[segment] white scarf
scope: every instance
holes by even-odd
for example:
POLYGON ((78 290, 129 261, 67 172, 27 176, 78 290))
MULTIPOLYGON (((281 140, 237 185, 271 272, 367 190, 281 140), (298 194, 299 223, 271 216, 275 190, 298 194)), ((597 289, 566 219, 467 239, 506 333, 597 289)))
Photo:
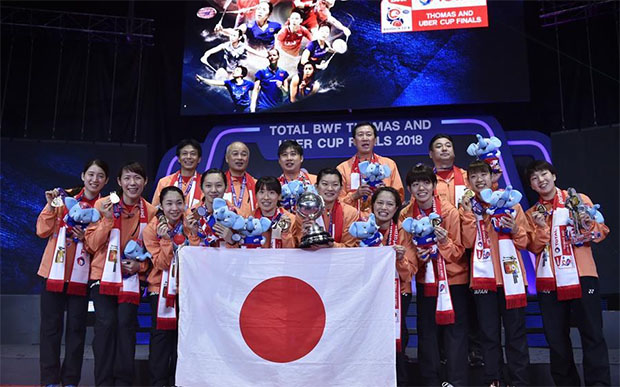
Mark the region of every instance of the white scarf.
POLYGON ((187 245, 188 241, 183 235, 182 220, 181 225, 174 233, 172 237, 173 249, 173 255, 169 269, 163 270, 161 277, 160 290, 158 298, 156 326, 157 330, 173 330, 177 328, 176 300, 178 285, 178 252, 181 247, 187 245), (174 240, 177 235, 182 236, 183 242, 179 239, 180 245, 174 240))
MULTIPOLYGON (((136 273, 124 279, 121 274, 121 261, 122 251, 121 249, 122 201, 116 206, 115 213, 114 228, 110 231, 110 235, 103 272, 100 284, 100 293, 110 295, 118 295, 118 303, 132 303, 138 305, 140 301, 139 273, 136 273)), ((138 240, 142 241, 142 233, 148 222, 148 217, 145 200, 141 197, 139 201, 140 220, 138 240)))
MULTIPOLYGON (((489 237, 484 222, 482 214, 477 213, 478 211, 473 211, 476 218, 476 238, 471 259, 472 275, 471 288, 475 290, 484 289, 493 291, 497 290, 494 268, 491 252, 489 237)), ((480 204, 472 197, 472 207, 477 206, 481 209, 480 204)))
POLYGON ((550 245, 545 246, 538 263, 537 272, 537 289, 545 291, 557 290, 557 297, 559 301, 581 298, 582 293, 580 284, 578 268, 575 260, 573 247, 569 238, 573 231, 573 227, 569 223, 569 210, 565 208, 565 194, 560 190, 556 188, 556 194, 553 204, 551 235, 550 245), (553 263, 555 270, 555 281, 553 271, 549 262, 553 263))
MULTIPOLYGON (((58 233, 49 274, 46 283, 46 290, 52 292, 63 292, 65 275, 65 263, 67 259, 66 240, 67 225, 64 217, 60 221, 60 226, 58 233)), ((83 242, 79 240, 76 244, 75 252, 73 256, 73 265, 67 289, 67 294, 73 295, 86 296, 87 292, 87 284, 90 272, 90 255, 83 247, 83 242)), ((83 191, 76 195, 78 202, 83 192, 83 191)), ((68 212, 64 206, 64 216, 68 216, 68 212)))

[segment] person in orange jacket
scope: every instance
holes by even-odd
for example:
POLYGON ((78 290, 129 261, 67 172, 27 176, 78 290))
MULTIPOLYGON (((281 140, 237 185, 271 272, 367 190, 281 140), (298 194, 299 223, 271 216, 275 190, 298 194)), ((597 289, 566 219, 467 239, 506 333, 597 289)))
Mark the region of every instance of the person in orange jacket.
MULTIPOLYGON (((556 171, 554 166, 545 161, 532 161, 525 171, 525 175, 532 189, 539 194, 539 201, 526 212, 530 230, 528 249, 537 255, 536 265, 537 269, 536 285, 543 322, 543 328, 550 350, 550 365, 552 377, 557 385, 580 385, 580 378, 575 365, 569 333, 570 313, 580 316, 576 321, 582 339, 584 378, 585 385, 611 385, 608 351, 602 329, 603 323, 597 269, 592 255, 591 242, 599 243, 608 235, 609 229, 604 223, 600 223, 583 213, 581 219, 572 219, 578 223, 585 224, 584 234, 593 236, 591 240, 575 244, 563 230, 567 229, 569 216, 566 204, 568 192, 555 187, 556 171)), ((592 207, 592 201, 585 194, 578 194, 585 206, 592 207)))
POLYGON ((255 186, 256 179, 247 172, 250 154, 248 147, 242 142, 237 141, 232 143, 227 147, 225 159, 229 169, 226 173, 226 178, 227 188, 223 198, 232 203, 234 207, 238 209, 240 214, 248 215, 253 213, 256 209, 255 186))
MULTIPOLYGON (((81 377, 85 339, 88 302, 87 283, 90 272, 90 255, 92 251, 84 239, 84 230, 81 225, 68 225, 68 210, 62 202, 61 190, 53 189, 45 192, 46 204, 37 219, 36 228, 37 236, 49 239, 37 274, 44 279, 44 287, 41 294, 40 303, 41 316, 40 323, 40 380, 42 385, 78 385, 81 377), (61 366, 60 356, 63 331, 65 307, 66 309, 65 356, 61 366)), ((81 208, 92 208, 100 197, 100 192, 108 181, 109 166, 102 160, 95 159, 86 163, 81 175, 83 186, 65 192, 77 200, 81 208)))
POLYGON ((359 162, 366 161, 388 165, 391 171, 391 175, 383 181, 384 185, 393 187, 398 191, 402 201, 404 198, 404 190, 398 168, 395 162, 391 159, 380 156, 374 153, 378 133, 375 125, 369 122, 360 122, 353 128, 352 132, 353 142, 357 149, 356 155, 338 165, 337 169, 343 177, 343 185, 344 189, 340 192, 341 201, 356 208, 360 212, 369 212, 371 198, 373 189, 367 184, 362 184, 362 180, 359 169, 359 162))
MULTIPOLYGON (((318 172, 316 187, 318 193, 324 201, 325 207, 321 216, 316 220, 317 224, 321 226, 334 238, 334 242, 324 245, 316 245, 311 248, 316 249, 330 247, 357 247, 357 240, 348 231, 351 224, 358 220, 358 213, 356 209, 344 203, 338 198, 343 186, 343 180, 342 176, 338 170, 333 168, 324 168, 318 172)), ((297 215, 295 222, 299 223, 298 231, 295 235, 295 245, 299 246, 303 233, 303 229, 312 222, 307 220, 303 220, 297 215)))
POLYGON ((278 179, 282 185, 286 184, 291 181, 298 180, 302 182, 304 186, 316 184, 316 175, 308 173, 305 169, 302 169, 302 164, 304 160, 303 155, 303 149, 296 140, 285 140, 278 146, 278 162, 283 172, 278 179))
MULTIPOLYGON (((232 230, 215 221, 213 214, 213 203, 214 199, 224 197, 227 187, 226 174, 221 170, 217 168, 212 168, 201 174, 201 188, 203 192, 203 198, 200 204, 194 207, 189 210, 186 218, 191 224, 196 220, 197 235, 200 240, 200 246, 216 247, 220 247, 223 241, 225 247, 238 247, 232 239, 233 234, 232 230)), ((228 208, 232 211, 237 212, 237 210, 231 203, 227 201, 228 208)), ((246 216, 249 214, 241 214, 246 216)))
POLYGON ((401 234, 406 233, 399 225, 398 220, 402 203, 398 191, 391 187, 379 187, 373 194, 371 201, 372 214, 374 214, 376 223, 382 235, 381 246, 392 246, 396 253, 396 268, 395 279, 398 286, 395 290, 400 301, 397 324, 400 334, 397 340, 397 377, 399 381, 406 377, 406 360, 405 351, 408 344, 409 337, 406 319, 412 296, 411 280, 417 269, 412 252, 399 243, 401 234))
POLYGON ((400 216, 401 224, 408 217, 419 219, 429 215, 433 212, 441 216, 441 224, 435 227, 436 243, 438 254, 437 259, 431 259, 431 249, 415 245, 410 233, 401 234, 400 242, 413 256, 418 268, 416 277, 417 285, 417 301, 418 355, 422 377, 427 385, 441 385, 440 374, 440 351, 438 339, 442 335, 447 359, 447 382, 453 385, 468 385, 468 365, 466 361, 468 352, 467 331, 467 302, 468 264, 462 260, 464 250, 461 243, 460 221, 458 211, 447 201, 434 194, 437 180, 432 168, 419 163, 407 174, 406 183, 412 197, 411 203, 402 209, 400 216))
POLYGON ((137 311, 140 298, 139 277, 144 279, 151 266, 151 259, 140 261, 124 258, 124 249, 129 241, 134 241, 141 245, 143 230, 155 214, 156 209, 141 196, 147 183, 146 171, 138 162, 128 162, 121 167, 117 181, 122 191, 120 197, 115 193, 98 200, 95 205, 103 217, 88 227, 85 234, 86 243, 94 253, 91 265, 90 290, 95 308, 95 335, 93 341, 93 349, 95 360, 95 385, 133 384, 137 318, 137 311))
POLYGON ((201 160, 202 150, 200 143, 193 139, 183 139, 178 144, 176 150, 177 159, 180 165, 180 170, 159 180, 151 202, 154 207, 160 205, 159 197, 163 188, 169 186, 175 186, 181 189, 184 193, 187 208, 191 208, 200 202, 202 194, 199 184, 200 180, 200 175, 197 171, 197 167, 201 160))
POLYGON ((277 178, 269 176, 259 178, 256 184, 256 194, 258 207, 253 216, 255 218, 265 217, 270 219, 272 223, 271 228, 266 232, 262 234, 265 239, 265 243, 260 247, 267 248, 296 248, 294 235, 298 233, 299 222, 294 222, 294 215, 278 205, 281 192, 281 185, 277 178))
POLYGON ((196 235, 196 220, 185 221, 184 216, 186 203, 182 192, 177 186, 167 186, 161 191, 159 200, 161 208, 156 217, 153 217, 144 231, 144 245, 152 256, 153 267, 147 278, 149 297, 152 317, 149 348, 149 362, 150 386, 165 386, 174 385, 177 355, 176 351, 177 337, 177 297, 179 266, 177 253, 180 248, 187 245, 199 246, 200 240, 196 235))
POLYGON ((501 369, 504 363, 501 345, 500 321, 503 322, 506 346, 506 355, 510 385, 527 385, 529 355, 525 327, 525 315, 527 279, 519 250, 526 248, 527 242, 527 221, 519 203, 513 207, 514 215, 502 216, 499 221, 501 228, 511 229, 510 233, 498 232, 493 227, 491 217, 485 212, 489 205, 480 199, 480 191, 492 187, 492 172, 489 165, 481 161, 473 161, 467 169, 469 184, 475 196, 461 202, 460 211, 462 234, 462 241, 465 248, 472 249, 470 286, 473 292, 480 329, 484 362, 484 382, 492 386, 499 386, 502 373, 501 369))

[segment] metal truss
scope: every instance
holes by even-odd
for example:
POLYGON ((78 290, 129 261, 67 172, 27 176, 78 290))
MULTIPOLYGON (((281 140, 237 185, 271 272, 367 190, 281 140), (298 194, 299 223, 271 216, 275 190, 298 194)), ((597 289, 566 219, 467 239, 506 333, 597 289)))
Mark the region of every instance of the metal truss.
POLYGON ((546 0, 541 2, 541 9, 539 17, 543 27, 550 27, 590 18, 599 15, 613 12, 617 14, 617 0, 598 0, 576 1, 566 1, 546 0))
POLYGON ((92 41, 111 42, 118 42, 122 40, 128 43, 139 43, 145 45, 153 45, 154 37, 154 20, 134 17, 113 16, 71 12, 42 10, 2 6, 0 10, 1 15, 0 22, 1 26, 9 26, 17 28, 38 29, 56 31, 63 34, 79 35, 92 41))

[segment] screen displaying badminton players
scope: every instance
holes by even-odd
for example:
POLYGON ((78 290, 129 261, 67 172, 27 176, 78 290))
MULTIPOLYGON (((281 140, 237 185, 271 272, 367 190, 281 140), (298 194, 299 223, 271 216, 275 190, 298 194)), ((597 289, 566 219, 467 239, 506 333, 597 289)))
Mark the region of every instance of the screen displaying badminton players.
POLYGON ((288 88, 288 81, 289 73, 278 66, 279 55, 279 51, 275 48, 268 51, 268 59, 270 63, 268 67, 259 71, 255 75, 255 88, 252 97, 251 112, 264 110, 279 106, 283 103, 284 93, 288 88))
POLYGON ((513 32, 522 30, 522 5, 518 2, 488 2, 489 27, 475 29, 393 33, 381 33, 381 1, 301 0, 205 0, 187 3, 186 43, 184 54, 181 111, 182 115, 204 115, 234 113, 229 94, 224 88, 197 83, 194 77, 223 81, 231 78, 231 70, 240 64, 248 69, 246 80, 256 82, 258 74, 268 67, 267 53, 272 47, 279 50, 278 67, 290 75, 287 80, 291 84, 295 75, 299 75, 299 84, 303 83, 303 64, 312 63, 316 69, 313 78, 319 88, 294 88, 299 94, 291 98, 290 89, 279 88, 282 93, 265 105, 258 89, 256 110, 249 112, 316 111, 415 106, 527 101, 529 96, 527 67, 524 36, 513 32), (436 90, 451 90, 447 94, 436 90))
POLYGON ((222 86, 226 88, 229 93, 233 103, 234 108, 234 112, 249 112, 251 100, 250 94, 254 87, 254 83, 243 78, 247 75, 247 69, 243 66, 237 66, 233 72, 232 79, 223 81, 219 80, 208 79, 196 74, 196 78, 198 82, 211 86, 222 86))

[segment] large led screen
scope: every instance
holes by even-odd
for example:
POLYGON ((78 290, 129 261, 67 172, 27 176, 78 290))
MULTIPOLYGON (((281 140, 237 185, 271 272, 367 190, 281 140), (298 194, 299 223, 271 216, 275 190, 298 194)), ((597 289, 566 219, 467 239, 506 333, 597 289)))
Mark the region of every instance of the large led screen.
POLYGON ((376 1, 294 0, 209 0, 187 4, 181 112, 187 115, 229 114, 237 112, 311 111, 523 101, 529 98, 528 80, 523 32, 522 3, 518 1, 452 0, 406 0, 412 5, 394 12, 397 0, 376 1), (385 27, 400 23, 400 18, 406 23, 418 23, 409 30, 385 27), (478 3, 487 5, 466 7, 478 3))

